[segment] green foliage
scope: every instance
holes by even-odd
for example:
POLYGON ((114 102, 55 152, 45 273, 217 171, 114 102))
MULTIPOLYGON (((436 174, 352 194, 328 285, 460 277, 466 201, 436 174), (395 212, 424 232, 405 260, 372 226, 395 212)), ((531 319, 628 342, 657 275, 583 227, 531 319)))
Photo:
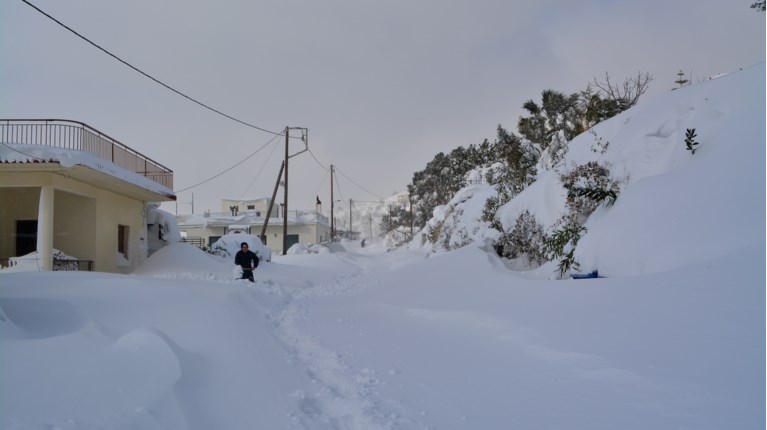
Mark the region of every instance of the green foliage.
POLYGON ((503 233, 503 228, 496 218, 496 212, 500 207, 508 202, 528 186, 535 180, 536 171, 535 167, 539 154, 535 147, 528 141, 524 141, 514 134, 508 132, 500 124, 497 128, 497 137, 494 147, 503 167, 499 171, 489 175, 488 182, 496 187, 496 195, 487 200, 483 209, 482 220, 490 223, 493 228, 503 233))
POLYGON ((615 201, 620 190, 616 181, 610 177, 609 169, 601 166, 596 161, 591 161, 585 164, 576 166, 570 171, 559 176, 564 188, 568 191, 566 204, 571 214, 578 216, 583 221, 601 204, 606 201, 610 205, 615 201))
POLYGON ((547 148, 558 133, 563 132, 565 140, 569 141, 582 132, 583 128, 580 125, 581 110, 579 106, 579 94, 575 93, 567 96, 560 92, 549 89, 542 92, 542 101, 540 106, 532 100, 525 102, 522 107, 531 115, 519 119, 517 126, 518 132, 525 138, 539 145, 543 149, 547 148))
POLYGON ((623 100, 615 100, 604 98, 598 94, 592 94, 585 91, 582 95, 582 105, 584 110, 582 122, 584 128, 590 128, 597 124, 622 112, 630 107, 627 101, 623 100))
POLYGON ((414 223, 420 230, 431 217, 434 209, 438 206, 447 204, 454 194, 466 185, 465 177, 468 172, 478 167, 487 166, 493 163, 499 156, 495 150, 495 146, 486 140, 481 145, 471 145, 467 148, 459 147, 446 155, 441 152, 435 156, 433 160, 429 162, 424 170, 414 173, 412 181, 408 186, 408 190, 412 198, 417 211, 414 216, 414 223))
POLYGON ((383 215, 380 225, 383 234, 387 234, 393 231, 405 228, 409 230, 411 223, 411 213, 407 209, 397 206, 389 207, 388 213, 383 215))
POLYGON ((511 230, 503 233, 495 243, 495 249, 499 256, 510 259, 517 259, 521 257, 526 257, 531 265, 535 263, 539 265, 543 264, 547 259, 544 249, 546 238, 541 224, 527 210, 524 213, 520 214, 511 230))
POLYGON ((597 203, 601 203, 606 201, 608 206, 613 205, 617 197, 617 191, 613 189, 591 188, 573 187, 569 192, 575 197, 585 197, 597 203))
POLYGON ((558 228, 545 240, 543 249, 547 256, 551 260, 560 259, 558 267, 560 277, 563 277, 570 269, 579 269, 579 264, 574 258, 574 252, 578 242, 587 229, 579 223, 575 216, 565 216, 558 223, 558 228))
POLYGON ((696 150, 695 145, 696 147, 699 143, 698 142, 694 140, 696 136, 697 137, 695 129, 691 129, 686 129, 686 135, 685 139, 686 149, 692 152, 690 154, 694 154, 696 150))
POLYGON ((677 73, 678 79, 674 82, 679 85, 679 88, 690 82, 688 79, 684 78, 684 72, 681 70, 677 73))

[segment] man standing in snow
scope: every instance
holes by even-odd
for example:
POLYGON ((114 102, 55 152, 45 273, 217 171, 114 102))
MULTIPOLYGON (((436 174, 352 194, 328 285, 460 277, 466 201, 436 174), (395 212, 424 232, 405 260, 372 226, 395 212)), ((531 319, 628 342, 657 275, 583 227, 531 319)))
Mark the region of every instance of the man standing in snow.
POLYGON ((248 245, 246 242, 242 242, 241 246, 241 250, 236 253, 235 260, 235 264, 241 266, 242 270, 242 277, 239 279, 248 279, 252 282, 254 282, 253 270, 259 265, 259 260, 256 254, 248 249, 248 245))

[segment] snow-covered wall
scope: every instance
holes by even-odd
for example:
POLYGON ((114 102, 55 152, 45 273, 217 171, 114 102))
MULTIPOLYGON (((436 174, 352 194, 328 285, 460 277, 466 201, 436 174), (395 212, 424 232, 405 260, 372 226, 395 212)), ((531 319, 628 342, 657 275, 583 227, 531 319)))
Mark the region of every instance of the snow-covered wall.
POLYGON ((158 204, 153 203, 146 206, 147 239, 148 255, 152 255, 156 251, 169 244, 179 242, 181 238, 175 215, 160 209, 158 204))

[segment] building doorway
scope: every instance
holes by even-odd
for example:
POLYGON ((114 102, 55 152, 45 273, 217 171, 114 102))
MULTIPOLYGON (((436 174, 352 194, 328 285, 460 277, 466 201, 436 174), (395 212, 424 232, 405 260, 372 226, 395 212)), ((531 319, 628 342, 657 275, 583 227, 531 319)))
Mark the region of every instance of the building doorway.
POLYGON ((22 256, 30 253, 36 251, 37 244, 38 220, 16 220, 16 249, 15 256, 22 256))
POLYGON ((288 234, 287 237, 287 249, 296 244, 299 243, 299 235, 297 234, 288 234))

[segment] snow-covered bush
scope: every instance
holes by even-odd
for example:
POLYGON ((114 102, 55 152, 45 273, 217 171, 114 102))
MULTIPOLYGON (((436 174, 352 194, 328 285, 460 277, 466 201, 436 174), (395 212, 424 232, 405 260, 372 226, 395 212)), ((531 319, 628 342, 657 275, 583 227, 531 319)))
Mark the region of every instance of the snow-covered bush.
POLYGON ((548 260, 545 255, 544 248, 546 237, 542 226, 529 211, 525 210, 517 219, 513 228, 507 232, 502 232, 498 239, 494 242, 494 246, 499 256, 514 260, 518 260, 520 266, 530 268, 534 268, 540 266, 548 260))
POLYGON ((591 213, 601 204, 606 201, 608 205, 614 203, 620 190, 617 181, 610 177, 610 170, 594 161, 590 161, 584 164, 573 167, 570 171, 559 175, 564 188, 568 191, 567 198, 567 206, 571 214, 576 215, 579 223, 583 224, 591 213))
POLYGON ((574 252, 578 242, 587 229, 578 221, 577 217, 571 214, 562 218, 554 227, 554 231, 545 239, 544 251, 547 253, 549 260, 560 259, 558 265, 560 278, 564 276, 572 269, 579 270, 579 264, 574 257, 574 252))
POLYGON ((484 202, 494 193, 493 187, 488 185, 470 185, 460 190, 448 204, 435 208, 433 215, 423 230, 433 251, 448 251, 460 248, 477 241, 484 241, 490 228, 489 223, 481 221, 484 202))

